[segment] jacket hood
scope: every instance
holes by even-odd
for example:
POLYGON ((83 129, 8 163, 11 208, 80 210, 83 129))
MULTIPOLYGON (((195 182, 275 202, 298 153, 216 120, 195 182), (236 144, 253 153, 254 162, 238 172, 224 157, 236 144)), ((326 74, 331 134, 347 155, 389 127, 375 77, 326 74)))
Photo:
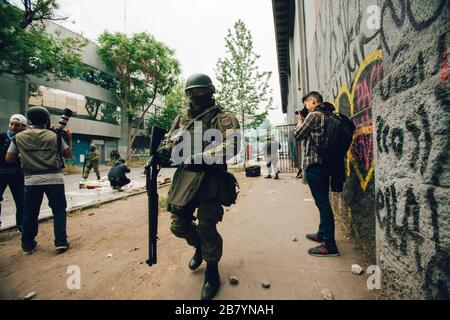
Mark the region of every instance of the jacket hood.
POLYGON ((325 111, 329 111, 331 112, 335 111, 335 109, 334 105, 328 102, 324 102, 317 107, 325 111))

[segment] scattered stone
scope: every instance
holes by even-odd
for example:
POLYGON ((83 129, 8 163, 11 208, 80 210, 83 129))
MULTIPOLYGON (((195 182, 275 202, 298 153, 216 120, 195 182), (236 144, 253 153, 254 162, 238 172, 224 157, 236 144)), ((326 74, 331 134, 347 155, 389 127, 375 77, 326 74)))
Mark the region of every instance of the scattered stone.
POLYGON ((266 280, 265 280, 261 281, 261 283, 262 287, 266 289, 270 288, 270 282, 266 280))
POLYGON ((292 239, 292 242, 297 242, 298 241, 297 237, 294 236, 292 239))
POLYGON ((136 251, 140 249, 139 247, 136 247, 130 250, 128 251, 131 252, 136 251))
POLYGON ((108 258, 113 256, 113 254, 111 253, 109 253, 105 256, 108 258))
POLYGON ((37 293, 33 291, 34 292, 31 292, 24 297, 24 300, 30 300, 34 298, 37 294, 37 293))
POLYGON ((92 216, 96 214, 94 213, 89 213, 88 216, 92 216))
POLYGON ((364 269, 360 266, 357 264, 352 264, 352 265, 351 269, 353 274, 356 275, 362 275, 364 273, 364 269))
POLYGON ((323 300, 334 300, 334 296, 332 292, 331 293, 331 289, 327 288, 325 288, 321 290, 321 295, 323 300))
POLYGON ((237 285, 239 282, 238 278, 235 276, 230 276, 229 279, 229 283, 232 285, 237 285))

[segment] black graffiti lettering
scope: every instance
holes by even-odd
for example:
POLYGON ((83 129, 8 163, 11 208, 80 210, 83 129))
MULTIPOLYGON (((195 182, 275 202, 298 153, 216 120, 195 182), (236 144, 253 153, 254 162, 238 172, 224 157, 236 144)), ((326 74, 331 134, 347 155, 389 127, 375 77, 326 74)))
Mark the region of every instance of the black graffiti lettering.
POLYGON ((404 137, 403 130, 399 128, 394 128, 392 131, 391 139, 391 143, 396 156, 400 159, 403 154, 403 149, 404 137))
POLYGON ((413 149, 411 158, 409 162, 409 166, 413 169, 415 170, 417 167, 417 163, 419 158, 420 152, 420 143, 419 145, 420 130, 417 126, 411 119, 407 119, 405 125, 406 129, 411 133, 414 139, 415 144, 413 149))

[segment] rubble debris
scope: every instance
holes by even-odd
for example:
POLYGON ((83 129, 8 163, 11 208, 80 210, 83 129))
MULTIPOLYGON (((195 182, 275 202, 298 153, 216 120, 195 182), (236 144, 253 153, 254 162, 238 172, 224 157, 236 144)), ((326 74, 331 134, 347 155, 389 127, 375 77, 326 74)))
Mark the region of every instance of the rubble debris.
POLYGON ((297 242, 298 241, 297 237, 294 236, 292 239, 292 242, 297 242))
POLYGON ((105 256, 108 258, 113 256, 113 254, 111 253, 109 253, 105 256))
POLYGON ((140 249, 139 247, 136 247, 130 250, 128 251, 131 252, 136 251, 140 249))
POLYGON ((271 285, 269 281, 265 280, 261 281, 261 283, 262 287, 266 289, 270 288, 270 284, 271 285))
POLYGON ((364 269, 360 266, 357 264, 352 264, 352 265, 351 269, 353 274, 356 275, 362 275, 364 273, 364 269))
POLYGON ((229 283, 232 285, 237 285, 239 282, 238 278, 235 276, 230 276, 229 279, 229 283))
POLYGON ((24 300, 30 300, 34 298, 37 294, 37 293, 33 291, 33 292, 28 293, 24 298, 24 300))
POLYGON ((321 295, 323 300, 334 300, 334 296, 331 290, 332 289, 326 288, 325 288, 321 290, 321 295))

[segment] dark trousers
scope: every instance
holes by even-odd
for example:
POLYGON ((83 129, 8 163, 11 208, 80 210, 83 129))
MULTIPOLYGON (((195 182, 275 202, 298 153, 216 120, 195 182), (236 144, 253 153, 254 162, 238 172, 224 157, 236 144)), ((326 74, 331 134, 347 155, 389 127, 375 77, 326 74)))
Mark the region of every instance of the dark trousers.
POLYGON ((54 227, 55 246, 67 245, 66 222, 66 202, 64 186, 63 184, 57 184, 54 185, 25 186, 25 201, 22 238, 22 248, 26 250, 30 250, 34 248, 36 244, 35 238, 38 233, 38 218, 44 194, 45 193, 49 201, 49 205, 52 211, 54 217, 53 221, 54 227))
POLYGON ((335 238, 335 225, 333 213, 330 203, 329 198, 330 173, 326 166, 319 164, 312 164, 305 169, 305 177, 320 213, 320 225, 317 233, 319 237, 321 237, 327 247, 332 248, 336 247, 335 238))
POLYGON ((122 178, 112 178, 108 179, 110 180, 111 187, 122 187, 130 183, 130 179, 129 179, 126 177, 122 178))
MULTIPOLYGON (((19 230, 22 230, 23 217, 24 199, 24 178, 22 174, 9 174, 7 175, 0 175, 0 203, 3 199, 3 194, 7 186, 9 186, 12 195, 15 203, 16 209, 16 225, 19 230)), ((1 213, 1 206, 0 208, 0 215, 1 213)))
POLYGON ((201 247, 202 258, 207 262, 217 262, 221 259, 223 247, 223 241, 221 236, 218 232, 216 225, 222 219, 223 213, 223 209, 220 203, 216 202, 212 202, 200 201, 195 198, 178 212, 171 215, 171 232, 177 237, 185 239, 190 246, 197 247, 201 247), (198 208, 197 214, 198 224, 194 224, 194 212, 198 208))

